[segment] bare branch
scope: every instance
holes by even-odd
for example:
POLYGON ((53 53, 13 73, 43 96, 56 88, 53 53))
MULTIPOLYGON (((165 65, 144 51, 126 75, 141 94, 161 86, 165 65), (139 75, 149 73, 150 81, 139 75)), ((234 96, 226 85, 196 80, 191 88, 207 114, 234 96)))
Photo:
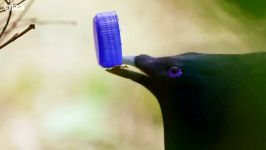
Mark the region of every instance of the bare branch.
POLYGON ((27 27, 29 28, 27 28, 20 33, 16 33, 13 37, 6 42, 0 46, 0 50, 1 49, 13 42, 28 32, 33 29, 35 29, 35 25, 33 24, 32 24, 27 27))
POLYGON ((60 20, 53 20, 41 21, 35 20, 34 24, 35 23, 40 25, 55 24, 70 25, 75 25, 78 23, 76 21, 72 21, 60 20))
POLYGON ((6 30, 10 21, 10 19, 12 15, 12 9, 10 9, 9 12, 7 20, 5 25, 0 35, 0 39, 2 37, 6 30))
MULTIPOLYGON (((16 28, 18 23, 19 23, 23 16, 24 16, 31 6, 33 4, 34 0, 30 0, 24 11, 17 17, 13 23, 12 23, 10 28, 6 30, 4 34, 5 34, 5 38, 6 37, 16 28)), ((1 42, 5 39, 3 38, 1 39, 0 37, 0 42, 1 42)), ((24 2, 24 0, 20 1, 23 2, 24 2)))
POLYGON ((19 5, 27 0, 22 0, 18 3, 14 5, 19 5))
POLYGON ((6 0, 3 0, 7 3, 5 4, 10 4, 10 1, 6 0))

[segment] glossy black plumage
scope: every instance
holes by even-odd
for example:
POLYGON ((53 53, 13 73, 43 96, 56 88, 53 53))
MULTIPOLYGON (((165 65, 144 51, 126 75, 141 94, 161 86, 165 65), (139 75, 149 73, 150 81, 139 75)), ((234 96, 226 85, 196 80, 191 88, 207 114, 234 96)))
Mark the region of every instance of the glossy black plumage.
POLYGON ((165 146, 165 150, 188 150, 192 149, 205 150, 262 150, 266 149, 266 57, 266 53, 240 54, 207 54, 189 53, 170 57, 165 57, 155 58, 145 55, 136 56, 134 65, 144 73, 137 73, 121 67, 116 67, 106 71, 132 80, 144 86, 154 94, 160 105, 162 112, 164 124, 165 146), (176 66, 182 69, 182 77, 173 77, 169 76, 169 70, 172 66, 176 66))

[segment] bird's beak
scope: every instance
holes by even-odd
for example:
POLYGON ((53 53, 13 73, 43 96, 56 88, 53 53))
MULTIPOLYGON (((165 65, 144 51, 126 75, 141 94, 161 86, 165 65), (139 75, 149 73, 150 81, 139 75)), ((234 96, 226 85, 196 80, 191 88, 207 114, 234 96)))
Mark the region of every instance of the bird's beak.
POLYGON ((155 73, 156 75, 156 67, 157 69, 156 63, 156 59, 150 56, 146 55, 140 55, 138 56, 124 56, 123 59, 123 64, 133 66, 139 69, 145 76, 150 77, 154 75, 155 73))
POLYGON ((118 66, 105 70, 111 73, 125 78, 130 79, 144 86, 149 89, 153 88, 151 87, 152 83, 150 77, 145 73, 147 72, 143 71, 143 67, 141 67, 145 64, 140 61, 143 61, 143 56, 145 55, 141 55, 137 56, 124 56, 123 58, 123 62, 124 66, 118 66), (130 68, 126 66, 129 65, 137 68, 143 72, 141 72, 133 71, 129 69, 130 68))

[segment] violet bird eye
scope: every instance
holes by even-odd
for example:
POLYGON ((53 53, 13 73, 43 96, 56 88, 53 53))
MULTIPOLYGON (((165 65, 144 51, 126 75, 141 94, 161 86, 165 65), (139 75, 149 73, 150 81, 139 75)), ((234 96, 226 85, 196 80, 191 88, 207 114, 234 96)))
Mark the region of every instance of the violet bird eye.
POLYGON ((172 78, 181 77, 183 73, 181 68, 180 68, 176 66, 172 66, 168 71, 168 76, 172 78))

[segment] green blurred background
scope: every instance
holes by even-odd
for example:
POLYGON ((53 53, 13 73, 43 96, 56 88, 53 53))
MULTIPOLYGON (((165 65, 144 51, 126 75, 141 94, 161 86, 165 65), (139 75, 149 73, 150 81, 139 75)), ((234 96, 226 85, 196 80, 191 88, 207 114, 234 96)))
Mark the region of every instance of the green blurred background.
POLYGON ((141 86, 108 73, 98 66, 95 54, 92 27, 92 18, 96 13, 105 11, 116 10, 119 16, 124 55, 136 55, 144 53, 154 56, 162 56, 194 51, 208 53, 242 53, 265 50, 266 1, 258 0, 195 0, 191 1, 181 0, 80 0, 73 1, 56 0, 36 0, 27 14, 24 18, 36 17, 39 21, 60 20, 71 20, 77 22, 77 25, 60 25, 56 24, 44 25, 37 25, 37 29, 29 33, 4 49, 0 53, 0 149, 11 150, 134 150, 138 149, 145 150, 163 150, 163 134, 162 121, 159 107, 154 97, 145 89, 141 86))

